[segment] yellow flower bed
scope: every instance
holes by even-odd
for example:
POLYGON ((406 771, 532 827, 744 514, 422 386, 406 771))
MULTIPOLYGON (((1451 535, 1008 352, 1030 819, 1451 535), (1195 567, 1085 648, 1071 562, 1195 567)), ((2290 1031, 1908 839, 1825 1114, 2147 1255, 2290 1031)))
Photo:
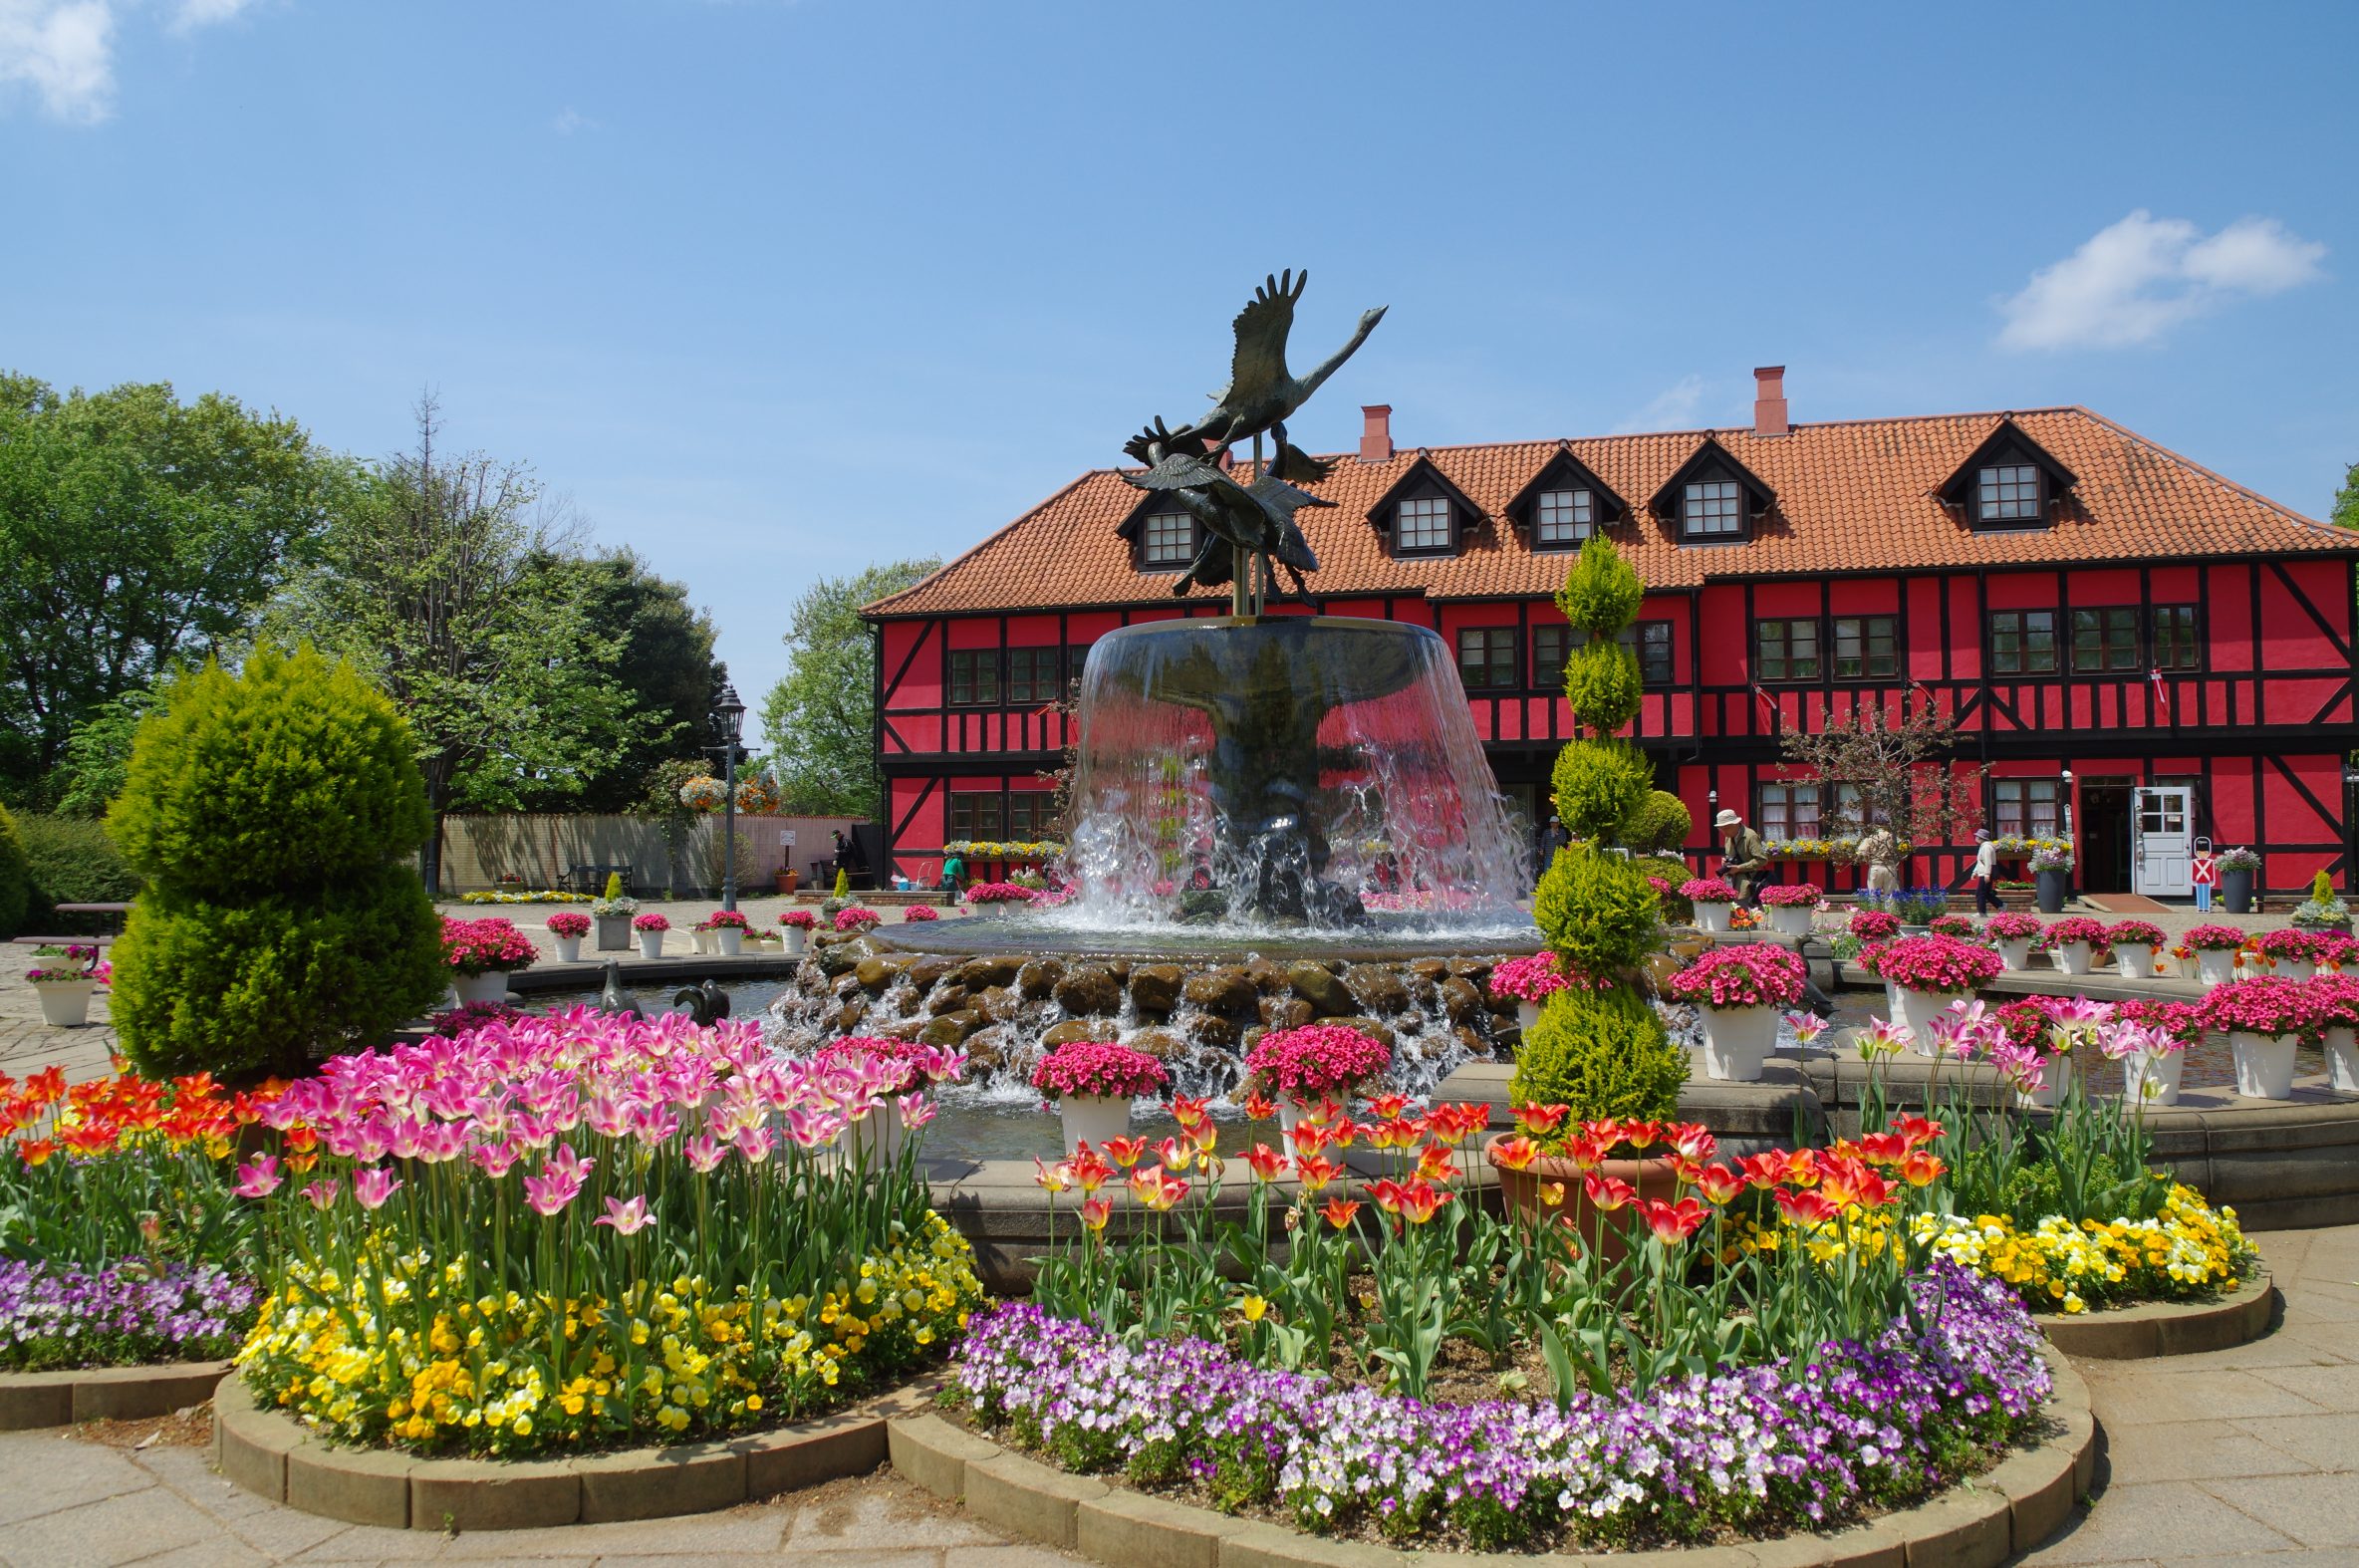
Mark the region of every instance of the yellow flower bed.
MULTIPOLYGON (((1939 1254, 2012 1285, 2029 1308, 2070 1314, 2135 1302, 2209 1299, 2238 1286, 2258 1255, 2239 1229, 2232 1207, 2212 1208, 2193 1187, 2174 1183, 2160 1213, 2152 1219, 2073 1220, 2050 1214, 2026 1232, 2004 1215, 1920 1214, 1912 1221, 1915 1238, 1939 1254)), ((1776 1249, 1795 1233, 1817 1261, 1832 1264, 1849 1248, 1879 1254, 1890 1241, 1884 1214, 1855 1212, 1810 1226, 1748 1222, 1735 1237, 1734 1248, 1746 1251, 1776 1249)))
POLYGON ((463 893, 459 902, 470 905, 517 905, 561 903, 593 902, 597 896, 587 893, 558 890, 542 890, 525 892, 481 891, 463 893))
POLYGON ((802 1295, 756 1304, 743 1291, 715 1300, 698 1276, 640 1283, 620 1301, 566 1301, 560 1327, 553 1298, 515 1293, 465 1298, 465 1265, 411 1254, 343 1279, 324 1266, 294 1264, 268 1299, 239 1359, 255 1395, 336 1436, 414 1448, 512 1454, 576 1448, 639 1435, 654 1442, 795 1419, 838 1402, 856 1388, 924 1361, 961 1328, 982 1295, 967 1242, 929 1212, 924 1233, 862 1259, 856 1270, 802 1295))

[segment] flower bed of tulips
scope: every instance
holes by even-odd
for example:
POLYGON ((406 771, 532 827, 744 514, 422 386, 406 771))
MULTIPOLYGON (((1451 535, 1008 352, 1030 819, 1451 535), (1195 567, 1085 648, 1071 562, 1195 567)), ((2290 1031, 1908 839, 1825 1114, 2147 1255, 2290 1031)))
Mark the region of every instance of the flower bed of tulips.
POLYGON ((1939 1265, 1909 1282, 1913 1308, 1865 1344, 1828 1345, 1813 1358, 1671 1379, 1646 1390, 1575 1393, 1560 1406, 1499 1401, 1446 1407, 1307 1373, 1266 1368, 1222 1346, 1191 1338, 1129 1341, 1092 1324, 1057 1318, 1035 1306, 1007 1305, 977 1319, 958 1361, 954 1389, 972 1417, 1077 1471, 1118 1471, 1133 1483, 1185 1491, 1224 1509, 1274 1511, 1317 1533, 1461 1540, 1478 1550, 1562 1542, 1606 1546, 1828 1526, 1868 1506, 1898 1506, 1953 1482, 2028 1432, 2051 1385, 2030 1320, 2002 1290, 1956 1267, 1939 1265))

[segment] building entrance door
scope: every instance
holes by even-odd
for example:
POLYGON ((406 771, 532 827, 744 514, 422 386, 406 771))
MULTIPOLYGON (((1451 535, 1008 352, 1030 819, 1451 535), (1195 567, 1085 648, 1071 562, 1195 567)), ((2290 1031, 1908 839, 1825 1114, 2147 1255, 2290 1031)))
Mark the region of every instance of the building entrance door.
POLYGON ((2131 807, 2132 785, 2128 780, 2088 779, 2081 783, 2079 835, 2081 858, 2078 881, 2084 893, 2125 893, 2130 891, 2131 807))
POLYGON ((2133 893, 2155 897, 2192 897, 2193 790, 2186 786, 2149 786, 2135 790, 2133 833, 2133 893))

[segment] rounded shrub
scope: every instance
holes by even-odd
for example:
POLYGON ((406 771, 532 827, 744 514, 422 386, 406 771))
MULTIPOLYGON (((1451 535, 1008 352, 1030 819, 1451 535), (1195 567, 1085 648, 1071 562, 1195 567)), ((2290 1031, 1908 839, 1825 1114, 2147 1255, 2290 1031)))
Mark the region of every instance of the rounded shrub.
POLYGON ((423 843, 432 825, 410 731, 397 712, 348 664, 326 660, 308 647, 289 654, 258 652, 238 676, 212 663, 171 683, 162 709, 140 723, 127 770, 126 789, 108 818, 109 830, 131 868, 150 880, 220 894, 319 885, 347 873, 377 866, 423 843))
POLYGON ((1572 839, 1603 844, 1624 844, 1624 835, 1654 791, 1655 768, 1639 747, 1616 738, 1572 743, 1561 750, 1552 770, 1552 791, 1559 818, 1572 839))
POLYGON ((1566 695, 1577 721, 1590 733, 1600 736, 1613 736, 1637 716, 1643 697, 1642 677, 1635 655, 1617 641, 1595 639, 1577 650, 1567 661, 1565 673, 1566 695))
POLYGON ((1687 805, 1675 794, 1653 789, 1622 828, 1622 844, 1636 853, 1655 854, 1682 849, 1693 831, 1693 817, 1687 805))
POLYGON ((138 730, 110 828, 132 869, 147 879, 114 956, 112 1012, 128 1057, 149 1077, 211 1071, 229 1080, 303 1071, 310 1056, 372 1043, 431 1005, 447 983, 438 919, 416 872, 405 863, 432 827, 408 727, 390 703, 349 668, 305 650, 290 655, 258 653, 238 677, 211 665, 174 683, 138 730))
POLYGON ((1609 977, 1634 966, 1655 947, 1660 924, 1660 900, 1648 877, 1648 863, 1593 846, 1577 844, 1560 851, 1538 884, 1533 903, 1534 920, 1565 967, 1576 972, 1609 977))
POLYGON ((34 902, 34 887, 25 851, 15 820, 4 806, 0 806, 0 938, 21 932, 34 902))
POLYGON ((1604 535, 1593 533, 1581 550, 1556 601, 1569 623, 1597 638, 1613 640, 1636 618, 1644 598, 1644 582, 1604 535))
POLYGON ((1510 1104, 1567 1105, 1579 1120, 1608 1119, 1677 1120, 1679 1091, 1689 1073, 1689 1053, 1671 1042, 1654 1009, 1630 988, 1597 991, 1569 989, 1551 994, 1542 1005, 1537 1023, 1526 1033, 1509 1086, 1510 1104))

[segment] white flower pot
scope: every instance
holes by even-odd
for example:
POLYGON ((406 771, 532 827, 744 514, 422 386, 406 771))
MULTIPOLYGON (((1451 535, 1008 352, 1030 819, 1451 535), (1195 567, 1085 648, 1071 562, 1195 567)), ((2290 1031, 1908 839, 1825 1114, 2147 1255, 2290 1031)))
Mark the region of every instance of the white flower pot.
POLYGON ((583 937, 579 935, 553 935, 552 939, 558 962, 573 963, 580 960, 583 937))
POLYGON ((495 970, 476 975, 453 974, 453 988, 462 1007, 478 1003, 503 1004, 508 996, 508 973, 495 970))
POLYGON ((709 930, 691 928, 690 934, 692 941, 692 952, 699 954, 709 954, 717 951, 716 933, 709 930))
POLYGON ((2317 965, 2310 959, 2278 958, 2275 962, 2274 972, 2278 977, 2293 980, 2305 980, 2313 978, 2317 971, 2317 965))
POLYGON ((1527 1038, 1539 1021, 1540 1010, 1537 1004, 1527 1000, 1517 999, 1517 1022, 1519 1028, 1527 1038))
POLYGON ((2057 1105, 2070 1086, 2073 1070, 2073 1057, 2066 1055, 2046 1055, 2043 1066, 2043 1084, 2038 1090, 2017 1091, 2017 1103, 2027 1108, 2052 1108, 2057 1105))
POLYGON ((721 955, 734 956, 742 955, 744 931, 734 928, 720 928, 711 933, 717 944, 718 951, 721 955))
POLYGON ((2022 971, 2029 968, 2032 944, 2032 938, 1999 939, 1995 944, 2004 968, 2009 971, 2022 971))
POLYGON ((1780 1012, 1772 1006, 1726 1007, 1700 1007, 1706 1077, 1715 1081, 1750 1082, 1761 1079, 1765 1062, 1776 1041, 1780 1012))
POLYGON ((1792 936, 1808 936, 1812 929, 1814 911, 1810 905, 1768 907, 1766 913, 1771 929, 1780 934, 1792 936))
POLYGON ((1723 933, 1732 931, 1732 904, 1714 901, 1706 902, 1699 901, 1694 906, 1697 924, 1702 931, 1723 933))
POLYGON ((645 959, 653 959, 661 957, 665 931, 637 931, 636 934, 641 955, 645 959))
POLYGON ((2112 948, 2119 974, 2130 978, 2147 978, 2153 976, 2153 944, 2125 942, 2116 945, 2112 948))
POLYGON ((2342 1093, 2359 1093, 2359 1035, 2350 1027, 2335 1027, 2327 1029, 2324 1044, 2330 1088, 2342 1093))
POLYGON ((2067 975, 2088 975, 2092 967, 2092 944, 2085 941, 2055 943, 2050 950, 2057 969, 2067 975))
POLYGON ((2171 1107, 2178 1101, 2185 1064, 2185 1053, 2182 1049, 2159 1052, 2137 1052, 2124 1059, 2125 1103, 2171 1107))
POLYGON ((1108 1140, 1127 1136, 1130 1124, 1131 1100, 1121 1096, 1065 1095, 1058 1101, 1066 1155, 1074 1156, 1084 1141, 1101 1152, 1108 1140))
POLYGON ((2200 949, 2197 954, 2198 974, 2200 981, 2208 987, 2230 983, 2234 979, 2235 949, 2200 949))
POLYGON ((93 978, 33 982, 39 999, 44 1023, 54 1027, 81 1027, 87 1025, 89 1004, 97 983, 93 978))
POLYGON ((1932 1023, 1953 1004, 1971 993, 1924 991, 1899 987, 1895 1021, 1901 1024, 1910 1037, 1909 1051, 1912 1055, 1930 1057, 1934 1055, 1932 1023))
POLYGON ((808 950, 808 932, 802 927, 783 927, 781 931, 786 955, 802 955, 808 950))
POLYGON ((2236 1030, 2230 1034, 2237 1093, 2243 1097, 2270 1100, 2289 1099, 2299 1037, 2291 1032, 2268 1037, 2236 1030))

